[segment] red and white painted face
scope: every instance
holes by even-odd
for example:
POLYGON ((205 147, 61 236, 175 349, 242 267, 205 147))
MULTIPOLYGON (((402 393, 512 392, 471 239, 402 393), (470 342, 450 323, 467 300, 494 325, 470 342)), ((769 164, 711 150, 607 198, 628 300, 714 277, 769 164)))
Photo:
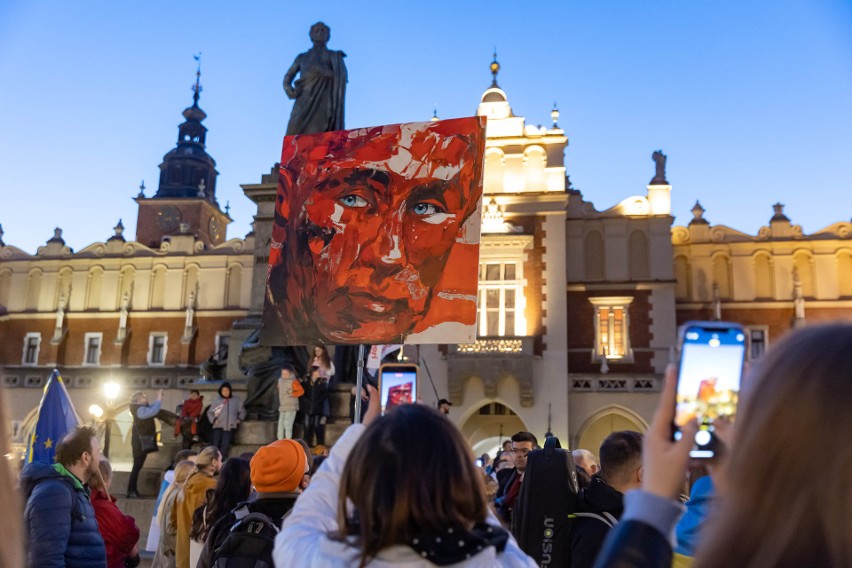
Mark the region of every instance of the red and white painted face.
MULTIPOLYGON (((441 279, 451 252, 458 247, 463 256, 468 239, 465 223, 478 208, 479 176, 476 149, 469 139, 452 132, 452 125, 445 132, 425 124, 398 125, 338 133, 346 136, 296 137, 293 151, 316 160, 301 164, 298 182, 290 186, 290 194, 279 202, 279 213, 290 221, 285 255, 292 254, 290 274, 297 283, 287 287, 312 307, 310 317, 322 335, 335 342, 389 343, 401 340, 415 329, 430 307, 435 286, 441 279)), ((471 247, 472 262, 476 266, 477 247, 471 247)))

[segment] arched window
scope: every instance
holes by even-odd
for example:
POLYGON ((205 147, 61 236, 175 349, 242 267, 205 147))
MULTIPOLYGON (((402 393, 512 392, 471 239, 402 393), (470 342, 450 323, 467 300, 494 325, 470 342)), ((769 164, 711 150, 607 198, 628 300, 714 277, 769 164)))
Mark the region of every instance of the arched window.
POLYGON ((676 283, 676 299, 681 300, 687 300, 691 299, 691 277, 689 261, 685 256, 677 256, 674 261, 674 267, 676 283))
POLYGON ((42 278, 43 275, 41 270, 37 269, 30 272, 28 280, 26 310, 38 310, 41 290, 42 278))
MULTIPOLYGON (((197 288, 199 280, 199 269, 197 265, 191 265, 186 269, 185 276, 185 286, 184 290, 183 307, 187 307, 190 294, 194 292, 198 294, 197 288)), ((196 308, 199 304, 199 299, 196 297, 196 308)))
POLYGON ((63 267, 59 272, 58 285, 55 292, 54 305, 54 309, 58 309, 60 296, 65 295, 66 307, 69 300, 69 293, 71 289, 73 275, 73 271, 71 267, 63 267))
POLYGON ((649 256, 648 243, 647 237, 643 231, 636 230, 631 233, 629 239, 629 258, 630 280, 645 280, 650 278, 649 256))
POLYGON ((794 264, 802 289, 802 293, 804 297, 815 297, 815 287, 811 254, 804 252, 800 252, 794 256, 794 264))
POLYGON ((603 238, 600 232, 594 230, 587 233, 585 238, 584 249, 585 278, 588 280, 601 280, 605 279, 604 256, 605 251, 603 238))
POLYGON ((241 265, 232 265, 228 271, 227 286, 227 291, 226 306, 231 307, 239 307, 241 299, 242 269, 241 265))
POLYGON ((719 254, 714 257, 713 262, 713 276, 714 282, 718 285, 719 295, 721 299, 729 299, 733 296, 730 260, 725 254, 719 254))
POLYGON ((126 293, 129 300, 132 300, 131 296, 134 285, 136 271, 133 266, 126 266, 121 269, 118 301, 118 305, 120 306, 126 293))
POLYGON ((11 285, 11 281, 12 273, 9 269, 0 271, 0 314, 8 308, 11 285))
POLYGON ((86 305, 85 309, 90 310, 99 308, 101 304, 101 298, 103 275, 103 269, 99 267, 92 268, 88 275, 86 305))
POLYGON ((755 286, 755 298, 773 298, 775 286, 774 283, 774 277, 771 260, 768 254, 762 253, 758 253, 754 258, 755 286))
POLYGON ((526 149, 524 155, 525 174, 526 180, 525 189, 528 191, 546 191, 546 186, 545 170, 547 161, 547 157, 544 149, 539 146, 531 146, 526 149))
MULTIPOLYGON (((838 274, 838 289, 840 297, 848 297, 852 296, 852 252, 844 251, 837 256, 838 274)), ((2 295, 0 295, 0 305, 2 305, 2 295)))
POLYGON ((484 169, 484 193, 501 193, 504 189, 503 183, 504 177, 504 154, 499 148, 490 148, 486 150, 484 169))
POLYGON ((152 309, 164 308, 166 277, 166 267, 161 266, 154 269, 152 275, 151 296, 151 300, 150 304, 152 309))

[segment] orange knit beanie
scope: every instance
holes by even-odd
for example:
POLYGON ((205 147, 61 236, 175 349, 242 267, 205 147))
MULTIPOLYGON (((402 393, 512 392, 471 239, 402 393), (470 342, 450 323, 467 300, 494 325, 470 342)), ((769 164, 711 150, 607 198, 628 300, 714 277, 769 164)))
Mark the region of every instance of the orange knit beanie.
POLYGON ((307 457, 301 445, 290 439, 283 439, 262 447, 254 455, 250 463, 250 475, 252 483, 259 493, 291 492, 297 489, 305 473, 307 457))

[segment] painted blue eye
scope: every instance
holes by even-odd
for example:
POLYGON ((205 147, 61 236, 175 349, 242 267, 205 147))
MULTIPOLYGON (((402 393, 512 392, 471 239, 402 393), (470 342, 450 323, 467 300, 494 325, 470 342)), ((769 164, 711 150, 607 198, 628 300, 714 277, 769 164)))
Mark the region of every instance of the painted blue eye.
POLYGON ((412 209, 416 215, 428 216, 434 215, 439 212, 437 206, 433 204, 421 202, 415 204, 412 209))
POLYGON ((342 196, 339 200, 344 206, 356 208, 367 207, 367 201, 362 197, 353 194, 342 196))

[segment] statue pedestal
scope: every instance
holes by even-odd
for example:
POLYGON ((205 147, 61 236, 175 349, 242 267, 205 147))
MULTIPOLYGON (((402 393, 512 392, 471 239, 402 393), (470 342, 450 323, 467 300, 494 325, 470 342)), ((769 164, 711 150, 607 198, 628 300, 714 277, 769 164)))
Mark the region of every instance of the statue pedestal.
POLYGON ((276 439, 276 432, 277 422, 269 421, 248 420, 241 423, 236 432, 234 444, 244 446, 255 446, 259 447, 270 443, 276 439))

